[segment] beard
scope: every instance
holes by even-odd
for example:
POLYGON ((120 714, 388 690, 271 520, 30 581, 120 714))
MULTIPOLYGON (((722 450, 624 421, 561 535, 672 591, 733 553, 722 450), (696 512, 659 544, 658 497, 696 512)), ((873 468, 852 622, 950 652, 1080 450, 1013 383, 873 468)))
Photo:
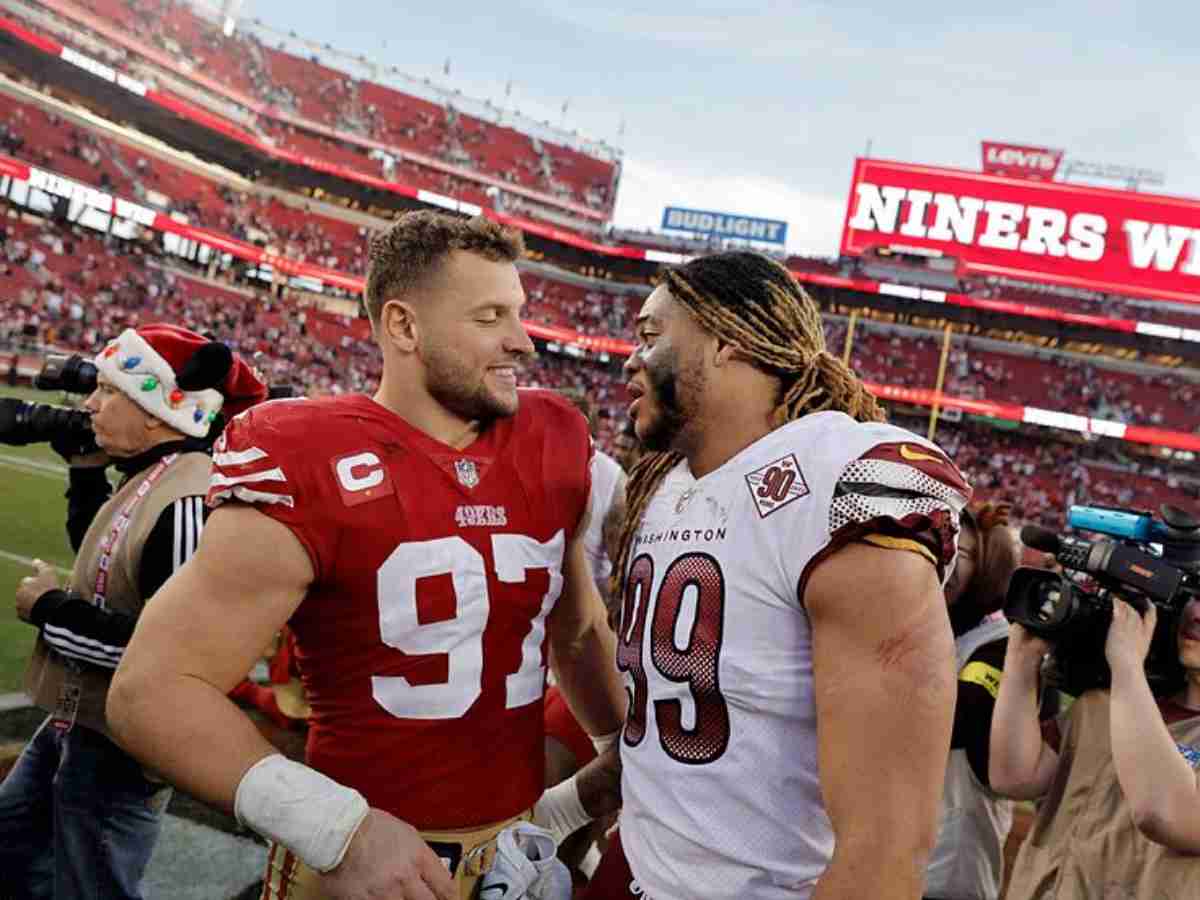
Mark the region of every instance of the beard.
POLYGON ((442 406, 466 420, 486 423, 496 419, 510 417, 518 411, 519 398, 514 394, 504 394, 489 390, 482 376, 460 361, 460 355, 437 343, 426 343, 421 347, 420 354, 426 370, 426 386, 431 396, 442 406))
POLYGON ((691 416, 691 411, 680 397, 680 383, 684 384, 686 388, 700 388, 704 376, 698 373, 680 372, 677 354, 673 353, 656 365, 646 369, 650 387, 657 413, 646 426, 645 432, 639 436, 643 447, 652 452, 662 452, 679 449, 680 439, 691 416))

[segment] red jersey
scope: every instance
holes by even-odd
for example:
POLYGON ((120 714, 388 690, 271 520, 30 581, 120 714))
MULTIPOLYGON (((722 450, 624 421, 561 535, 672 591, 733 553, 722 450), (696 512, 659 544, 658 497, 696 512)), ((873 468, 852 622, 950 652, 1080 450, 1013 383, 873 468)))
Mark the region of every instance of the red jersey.
POLYGON ((301 675, 312 710, 307 756, 310 766, 363 793, 369 803, 424 829, 464 828, 505 819, 531 807, 543 789, 543 709, 546 620, 562 589, 564 553, 587 505, 591 443, 584 419, 567 401, 547 391, 522 391, 518 414, 497 421, 461 452, 435 440, 366 396, 267 402, 233 419, 216 445, 208 503, 247 502, 288 527, 308 550, 316 577, 291 621, 301 675))

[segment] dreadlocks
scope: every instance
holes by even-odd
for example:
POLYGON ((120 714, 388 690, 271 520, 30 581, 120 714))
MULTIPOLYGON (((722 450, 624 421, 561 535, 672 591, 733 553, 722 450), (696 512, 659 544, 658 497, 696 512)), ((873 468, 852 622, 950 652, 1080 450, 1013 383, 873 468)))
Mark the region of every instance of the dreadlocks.
MULTIPOLYGON (((685 307, 708 333, 735 346, 759 368, 780 378, 781 393, 773 414, 775 428, 809 413, 827 410, 841 411, 860 421, 883 421, 884 416, 876 401, 853 372, 827 351, 818 307, 783 266, 757 253, 733 252, 698 258, 665 273, 664 282, 674 299, 685 307)), ((676 452, 645 454, 631 472, 627 486, 627 507, 612 576, 613 598, 621 597, 624 574, 629 561, 634 533, 649 502, 664 478, 683 458, 676 452)))

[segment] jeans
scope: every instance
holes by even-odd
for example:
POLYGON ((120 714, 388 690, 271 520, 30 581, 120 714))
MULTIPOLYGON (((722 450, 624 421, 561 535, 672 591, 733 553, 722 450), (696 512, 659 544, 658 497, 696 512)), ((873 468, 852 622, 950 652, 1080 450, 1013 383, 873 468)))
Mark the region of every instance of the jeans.
POLYGON ((65 734, 46 719, 0 787, 0 900, 141 900, 141 882, 160 830, 162 814, 171 796, 171 788, 145 778, 137 762, 99 732, 77 725, 65 734))

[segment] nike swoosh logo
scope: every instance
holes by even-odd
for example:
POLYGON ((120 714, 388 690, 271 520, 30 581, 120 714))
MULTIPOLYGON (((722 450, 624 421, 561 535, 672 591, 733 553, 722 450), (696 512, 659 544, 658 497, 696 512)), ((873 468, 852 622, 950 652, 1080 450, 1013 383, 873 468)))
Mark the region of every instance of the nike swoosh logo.
POLYGON ((901 444, 900 451, 901 457, 909 461, 928 461, 940 463, 944 461, 939 457, 913 450, 906 444, 901 444))
POLYGON ((503 898, 507 893, 510 886, 506 883, 500 882, 481 889, 479 895, 481 900, 488 900, 487 894, 495 898, 503 898), (493 894, 491 892, 498 892, 493 894))

